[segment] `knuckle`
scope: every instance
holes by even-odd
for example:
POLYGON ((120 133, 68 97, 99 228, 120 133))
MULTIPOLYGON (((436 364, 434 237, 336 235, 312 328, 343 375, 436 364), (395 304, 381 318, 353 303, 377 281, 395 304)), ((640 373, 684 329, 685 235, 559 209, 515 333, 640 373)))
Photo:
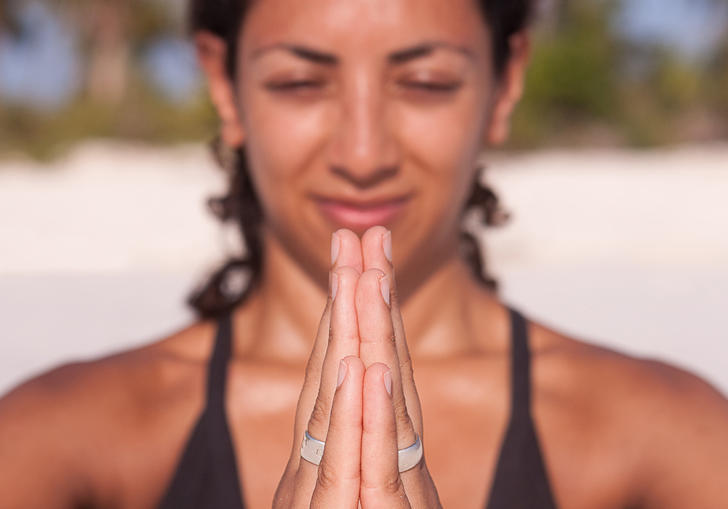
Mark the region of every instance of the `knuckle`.
POLYGON ((394 282, 394 268, 392 268, 392 278, 393 280, 391 286, 390 284, 390 288, 391 298, 392 302, 399 302, 399 298, 398 300, 399 295, 398 291, 397 286, 394 282))
POLYGON ((362 277, 370 278, 373 282, 378 282, 381 278, 386 276, 385 272, 378 268, 369 268, 363 273, 362 277))
POLYGON ((335 343, 352 344, 359 342, 359 336, 357 332, 358 331, 346 329, 341 331, 332 332, 329 337, 329 344, 335 343))
POLYGON ((358 276, 358 272, 354 267, 348 266, 342 266, 334 269, 334 271, 338 276, 340 281, 344 279, 354 278, 358 276))
POLYGON ((359 339, 361 344, 367 344, 365 345, 381 343, 380 339, 373 335, 367 334, 362 334, 360 333, 359 339))
POLYGON ((307 364, 306 370, 304 376, 304 385, 309 385, 313 384, 320 379, 321 375, 321 367, 311 359, 310 359, 307 364))
MULTIPOLYGON (((328 406, 324 400, 322 395, 319 393, 314 403, 309 422, 309 428, 314 427, 324 430, 327 428, 327 423, 329 419, 329 413, 328 406)), ((324 441, 324 438, 314 437, 324 441)))
POLYGON ((383 479, 365 481, 363 478, 361 485, 363 490, 373 493, 377 493, 387 495, 396 495, 403 491, 403 487, 401 479, 399 475, 390 475, 383 479))
POLYGON ((391 476, 386 479, 382 488, 385 493, 394 495, 399 493, 403 488, 401 479, 399 475, 391 476))
POLYGON ((400 358, 399 366, 400 368, 400 373, 402 374, 402 378, 406 380, 413 380, 414 376, 414 371, 412 362, 410 357, 406 356, 405 358, 400 358))
POLYGON ((395 413, 396 429, 401 430, 413 430, 413 425, 406 408, 399 407, 395 413))
POLYGON ((324 461, 319 465, 317 477, 316 482, 316 489, 327 490, 332 489, 337 483, 337 477, 334 467, 333 469, 329 462, 324 461))

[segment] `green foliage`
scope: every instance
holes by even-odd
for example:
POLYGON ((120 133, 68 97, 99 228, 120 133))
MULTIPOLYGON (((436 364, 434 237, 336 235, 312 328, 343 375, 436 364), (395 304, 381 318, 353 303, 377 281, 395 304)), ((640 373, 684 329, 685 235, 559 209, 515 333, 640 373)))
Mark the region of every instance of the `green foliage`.
POLYGON ((546 38, 536 42, 533 61, 527 81, 528 94, 524 100, 534 102, 545 114, 558 114, 570 116, 604 119, 609 117, 615 103, 615 86, 618 80, 616 69, 618 58, 615 47, 609 37, 606 16, 596 4, 580 3, 575 6, 568 24, 558 37, 546 38))
MULTIPOLYGON (((533 54, 526 81, 525 94, 514 116, 511 149, 560 144, 629 144, 635 146, 649 146, 691 139, 695 119, 706 119, 712 136, 728 133, 728 34, 707 63, 686 60, 664 47, 636 47, 621 39, 614 27, 614 16, 623 0, 560 0, 554 16, 542 19, 534 35, 533 54)), ((86 88, 59 111, 37 111, 0 102, 0 152, 18 151, 42 158, 52 157, 74 143, 89 137, 115 137, 156 143, 208 139, 218 123, 204 91, 183 104, 170 102, 151 86, 140 67, 143 50, 159 36, 166 36, 181 29, 166 0, 68 0, 62 4, 52 0, 45 1, 76 28, 86 65, 80 81, 86 88), (110 75, 122 77, 117 81, 124 84, 114 93, 101 86, 92 87, 110 75), (109 72, 109 63, 119 66, 109 72), (116 60, 107 56, 125 56, 116 60)), ((20 0, 0 0, 0 30, 18 30, 13 8, 21 5, 20 0)))
MULTIPOLYGON (((145 46, 160 36, 169 35, 175 28, 166 0, 130 0, 124 3, 113 0, 68 0, 63 3, 47 0, 50 7, 75 27, 85 63, 84 75, 80 81, 88 87, 93 73, 97 77, 109 71, 107 56, 131 55, 131 60, 114 60, 114 64, 123 68, 112 68, 125 81, 117 94, 90 93, 87 88, 81 89, 76 97, 57 111, 41 111, 17 105, 0 103, 0 153, 19 152, 41 159, 54 157, 72 145, 87 138, 120 138, 153 143, 207 139, 214 131, 218 122, 204 90, 182 104, 170 101, 161 95, 147 80, 140 64, 140 56, 145 46)), ((0 20, 7 25, 15 12, 10 7, 17 8, 20 4, 11 0, 0 0, 0 20)))
POLYGON ((566 2, 554 26, 535 34, 532 59, 526 80, 525 95, 514 119, 512 146, 527 146, 558 137, 572 125, 587 122, 610 123, 614 118, 615 107, 618 102, 617 87, 619 80, 618 67, 620 50, 610 33, 609 21, 614 2, 566 2))
POLYGON ((152 144, 203 140, 211 137, 217 125, 215 113, 206 95, 202 91, 195 99, 183 104, 168 102, 142 83, 132 87, 129 97, 119 105, 100 103, 81 97, 52 114, 22 107, 4 105, 0 106, 0 153, 20 152, 38 159, 49 159, 57 156, 76 143, 88 138, 121 138, 152 144))
POLYGON ((635 48, 618 36, 612 25, 613 15, 619 7, 618 0, 563 1, 558 18, 550 25, 535 34, 533 57, 528 73, 524 97, 514 117, 511 147, 518 148, 555 144, 596 143, 624 143, 634 146, 650 146, 690 139, 692 118, 702 115, 708 119, 715 137, 721 135, 718 125, 728 109, 728 33, 724 47, 714 59, 711 70, 707 70, 697 62, 689 61, 665 47, 635 48))
POLYGON ((656 59, 653 72, 648 83, 661 107, 668 113, 674 113, 684 110, 699 99, 701 85, 699 75, 695 69, 669 52, 661 51, 656 59))
POLYGON ((708 88, 709 106, 717 112, 724 120, 724 127, 728 128, 728 31, 715 53, 708 66, 708 80, 709 84, 708 88))

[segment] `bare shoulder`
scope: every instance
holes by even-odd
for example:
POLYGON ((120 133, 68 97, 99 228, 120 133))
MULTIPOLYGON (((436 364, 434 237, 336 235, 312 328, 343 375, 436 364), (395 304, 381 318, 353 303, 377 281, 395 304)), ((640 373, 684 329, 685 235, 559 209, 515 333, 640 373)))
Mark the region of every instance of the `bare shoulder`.
POLYGON ((670 424, 678 426, 685 422, 695 423, 698 419, 728 419, 728 401, 723 394, 708 382, 694 373, 664 361, 652 358, 635 356, 580 339, 570 337, 537 323, 533 325, 536 359, 541 361, 547 380, 556 386, 570 387, 574 390, 588 392, 602 401, 628 409, 641 417, 664 418, 670 417, 670 424))
POLYGON ((726 502, 721 486, 728 469, 728 399, 707 381, 689 371, 660 360, 637 357, 564 335, 540 324, 532 324, 536 375, 544 398, 584 410, 582 414, 591 416, 588 425, 599 433, 600 439, 622 445, 618 452, 621 461, 629 461, 632 466, 646 507, 719 507, 718 501, 726 502))
POLYGON ((166 337, 136 348, 115 353, 91 360, 66 363, 38 375, 17 386, 0 399, 0 412, 23 415, 43 413, 47 418, 57 411, 62 418, 77 419, 88 409, 99 415, 99 407, 123 406, 127 404, 143 404, 146 395, 153 398, 156 390, 168 390, 185 379, 185 366, 193 367, 200 365, 209 351, 212 332, 210 323, 201 322, 189 326, 166 337))
MULTIPOLYGON (((198 393, 213 332, 210 323, 200 322, 162 339, 141 347, 88 361, 68 363, 45 372, 21 384, 0 398, 0 480, 0 491, 16 494, 26 507, 36 507, 30 501, 34 496, 32 486, 23 487, 30 479, 56 488, 57 501, 65 495, 71 500, 89 492, 94 481, 88 476, 109 463, 108 457, 133 441, 135 432, 149 434, 154 421, 172 419, 171 413, 189 414, 195 399, 189 395, 198 393)), ((47 507, 65 507, 43 500, 36 505, 47 507)))

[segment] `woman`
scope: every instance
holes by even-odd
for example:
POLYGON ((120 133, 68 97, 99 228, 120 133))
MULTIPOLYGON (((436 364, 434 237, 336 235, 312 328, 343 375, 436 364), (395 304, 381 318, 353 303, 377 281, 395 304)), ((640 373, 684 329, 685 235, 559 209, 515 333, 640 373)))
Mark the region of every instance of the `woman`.
POLYGON ((257 2, 198 0, 192 8, 197 48, 221 122, 223 144, 243 158, 222 157, 233 170, 231 195, 212 204, 219 215, 240 221, 250 255, 246 261, 233 261, 192 299, 205 319, 155 344, 92 362, 63 366, 22 385, 0 401, 0 495, 3 509, 83 507, 168 508, 314 507, 664 508, 716 508, 728 506, 722 483, 728 474, 728 403, 718 392, 692 375, 659 363, 638 360, 575 340, 531 321, 498 300, 491 280, 482 274, 476 243, 460 226, 464 210, 480 211, 489 224, 501 219, 492 193, 478 183, 476 160, 482 148, 505 140, 510 115, 519 97, 529 49, 526 24, 531 7, 527 0, 261 0, 257 2), (252 269, 249 287, 238 295, 230 289, 233 270, 252 269))

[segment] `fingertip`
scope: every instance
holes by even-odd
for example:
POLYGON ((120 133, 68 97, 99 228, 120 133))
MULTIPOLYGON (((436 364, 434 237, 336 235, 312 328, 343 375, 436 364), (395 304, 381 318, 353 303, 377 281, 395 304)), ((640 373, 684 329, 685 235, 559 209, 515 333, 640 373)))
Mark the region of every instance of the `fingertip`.
POLYGON ((387 364, 380 362, 375 362, 366 368, 365 383, 368 387, 381 386, 383 385, 385 376, 388 376, 391 384, 391 372, 387 364))
POLYGON ((365 407, 380 409, 375 413, 380 415, 374 419, 379 422, 383 415, 389 414, 391 403, 385 403, 385 401, 391 402, 392 398, 392 376, 390 368, 384 363, 377 362, 368 367, 364 376, 364 393, 365 407), (385 406, 387 410, 384 412, 385 406))
POLYGON ((361 383, 365 369, 359 357, 351 355, 345 357, 340 360, 337 384, 337 390, 348 380, 361 383))
POLYGON ((346 266, 352 267, 360 274, 362 270, 362 258, 361 243, 359 237, 351 230, 344 228, 340 228, 334 232, 334 236, 339 240, 339 249, 337 256, 336 267, 346 266))
POLYGON ((367 229, 362 236, 362 243, 363 245, 373 241, 377 241, 379 237, 385 235, 389 230, 384 226, 380 225, 376 225, 367 229))
POLYGON ((346 377, 347 371, 348 373, 348 368, 346 362, 342 359, 339 364, 339 367, 337 383, 337 388, 339 388, 342 384, 346 377))
POLYGON ((333 233, 340 234, 346 236, 352 236, 356 237, 356 233, 349 229, 345 228, 339 228, 333 233))
POLYGON ((390 279, 384 271, 374 268, 370 268, 363 272, 360 277, 357 285, 355 302, 361 317, 370 317, 366 319, 377 321, 384 318, 385 312, 385 308, 390 308, 391 304, 391 286, 390 279), (384 306, 379 306, 380 302, 384 306))
POLYGON ((329 298, 332 302, 336 297, 338 289, 338 275, 336 271, 330 271, 329 288, 329 298))
POLYGON ((368 229, 362 237, 362 251, 365 269, 371 267, 379 267, 386 271, 392 270, 392 235, 390 230, 383 226, 375 226, 368 229))
POLYGON ((392 242, 392 238, 391 231, 388 231, 382 235, 382 249, 384 253, 386 259, 393 265, 392 242))
POLYGON ((332 300, 342 301, 337 308, 353 303, 358 285, 359 274, 356 269, 350 266, 340 266, 335 268, 330 272, 331 276, 330 289, 329 293, 332 300), (338 296, 338 300, 334 298, 338 296))
POLYGON ((349 371, 354 375, 359 375, 363 374, 365 368, 360 358, 354 355, 343 357, 342 362, 345 362, 349 371))
POLYGON ((390 307, 390 283, 389 278, 385 275, 379 279, 380 292, 383 300, 388 307, 390 307))
POLYGON ((347 265, 348 266, 340 266, 333 269, 331 273, 336 275, 340 284, 342 280, 346 280, 348 286, 355 282, 359 278, 360 274, 355 268, 347 265))
POLYGON ((379 282, 382 278, 387 276, 385 272, 377 268, 370 268, 361 273, 358 288, 362 290, 365 290, 377 288, 378 290, 379 282))

